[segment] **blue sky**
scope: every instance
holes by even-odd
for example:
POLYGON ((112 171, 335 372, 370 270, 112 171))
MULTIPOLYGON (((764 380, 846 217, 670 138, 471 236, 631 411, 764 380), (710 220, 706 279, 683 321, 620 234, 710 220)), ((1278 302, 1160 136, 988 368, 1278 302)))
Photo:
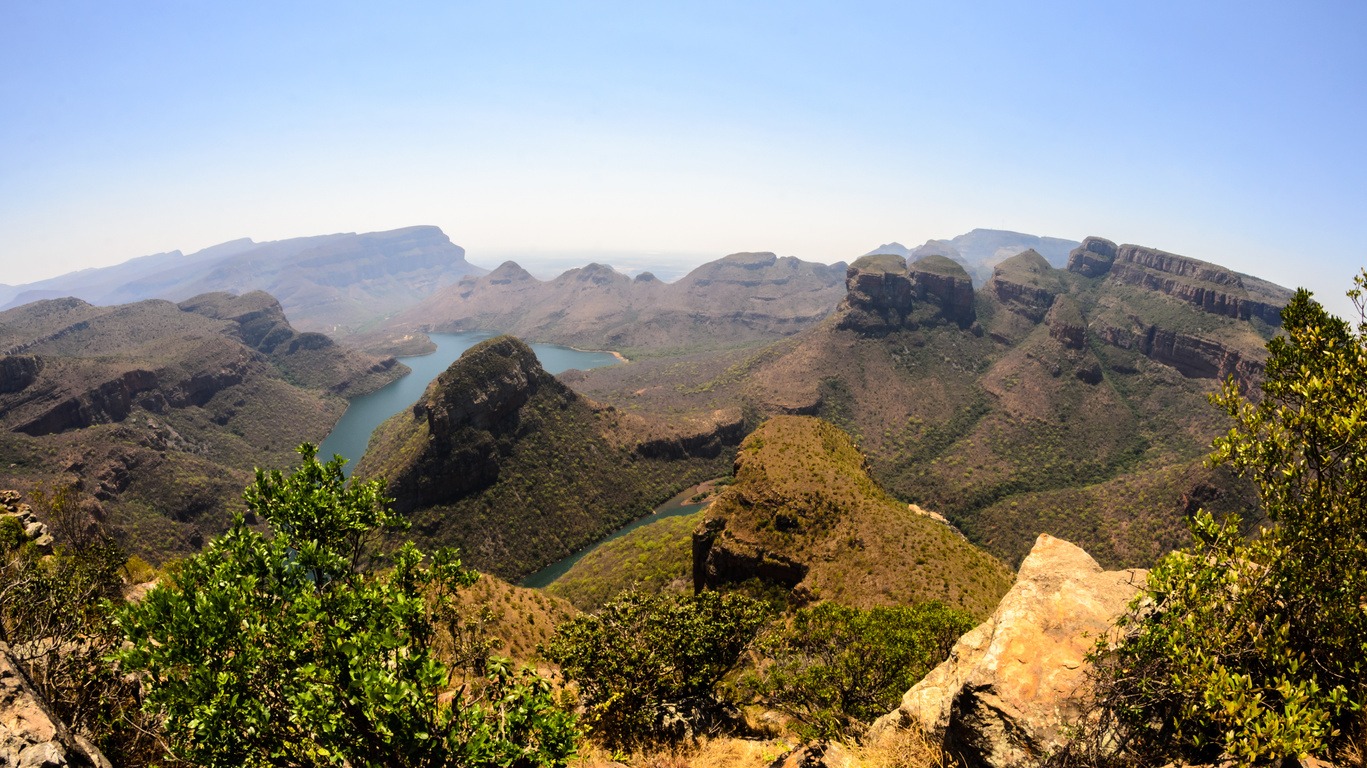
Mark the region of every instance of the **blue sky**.
POLYGON ((245 235, 260 240, 343 231, 372 231, 422 223, 440 225, 476 264, 599 253, 609 262, 699 261, 742 250, 766 250, 826 262, 850 258, 891 239, 911 244, 984 226, 1079 239, 1091 233, 1215 261, 1289 285, 1305 285, 1334 305, 1367 256, 1367 3, 799 3, 407 3, 403 4, 132 2, 0 2, 0 283, 19 283, 177 247, 187 252, 245 235))

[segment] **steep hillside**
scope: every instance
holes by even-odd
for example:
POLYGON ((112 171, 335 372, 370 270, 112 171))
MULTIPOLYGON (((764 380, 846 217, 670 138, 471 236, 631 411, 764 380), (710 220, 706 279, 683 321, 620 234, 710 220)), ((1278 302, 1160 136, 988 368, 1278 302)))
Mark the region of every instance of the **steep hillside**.
POLYGON ((1091 238, 1072 252, 1069 270, 1057 269, 1032 250, 1002 261, 981 290, 972 290, 959 264, 926 256, 907 267, 897 256, 864 257, 848 268, 846 298, 832 318, 798 336, 762 349, 669 361, 651 361, 574 378, 573 384, 593 398, 639 410, 741 407, 753 426, 765 413, 822 415, 855 435, 878 481, 897 497, 944 513, 979 544, 1015 565, 1041 531, 1079 541, 1108 566, 1149 565, 1157 553, 1186 537, 1182 520, 1192 498, 1218 500, 1217 508, 1250 510, 1244 487, 1201 466, 1212 438, 1227 426, 1205 398, 1228 375, 1249 386, 1260 376, 1275 309, 1290 293, 1270 284, 1191 259, 1091 238))
POLYGON ((843 264, 828 266, 767 253, 737 253, 699 267, 675 283, 664 283, 645 272, 632 279, 599 263, 571 270, 550 281, 541 282, 513 262, 506 262, 491 273, 452 285, 387 324, 390 332, 482 330, 509 332, 524 338, 583 347, 620 350, 631 356, 684 352, 693 349, 735 346, 792 334, 826 317, 842 295, 843 264))
POLYGON ((273 298, 260 292, 241 297, 217 294, 196 297, 179 305, 156 299, 113 307, 96 307, 76 299, 42 301, 0 313, 0 471, 0 486, 29 490, 39 485, 74 482, 89 498, 89 506, 132 551, 154 560, 198 547, 208 536, 223 530, 254 465, 286 467, 296 462, 292 450, 299 442, 321 440, 346 407, 339 393, 361 393, 389 383, 405 369, 392 358, 378 359, 345 350, 320 333, 296 333, 273 298))
POLYGON ((502 335, 471 348, 432 384, 410 411, 395 416, 377 430, 355 476, 386 478, 397 508, 411 516, 416 537, 429 543, 458 545, 471 565, 509 579, 517 578, 562 558, 647 512, 685 487, 722 473, 742 432, 738 410, 714 412, 666 424, 592 403, 543 371, 532 350, 516 338, 502 335))
POLYGON ((798 601, 829 600, 860 607, 940 600, 985 616, 1010 585, 1011 574, 1001 562, 978 549, 948 525, 916 511, 886 494, 866 471, 863 457, 849 436, 830 423, 809 417, 781 416, 770 419, 748 436, 736 456, 735 482, 724 490, 707 510, 693 537, 693 579, 698 588, 717 587, 757 578, 791 589, 798 601))
POLYGON ((467 275, 479 275, 485 271, 466 262, 463 249, 454 245, 437 227, 419 226, 385 232, 358 234, 339 234, 257 243, 245 238, 215 246, 187 256, 178 251, 141 258, 106 268, 86 270, 26 285, 7 287, 7 309, 37 300, 71 296, 94 304, 109 305, 156 298, 178 301, 207 292, 246 293, 261 289, 278 298, 291 322, 300 329, 343 335, 364 329, 386 315, 414 305, 437 290, 467 275))

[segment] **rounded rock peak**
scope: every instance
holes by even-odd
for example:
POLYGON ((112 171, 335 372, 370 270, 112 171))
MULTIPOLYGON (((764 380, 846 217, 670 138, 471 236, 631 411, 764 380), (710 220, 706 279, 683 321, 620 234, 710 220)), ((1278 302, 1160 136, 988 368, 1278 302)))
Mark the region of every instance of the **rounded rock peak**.
POLYGON ((928 273, 971 281, 970 276, 961 264, 948 257, 939 255, 928 255, 920 258, 910 264, 909 271, 928 273))

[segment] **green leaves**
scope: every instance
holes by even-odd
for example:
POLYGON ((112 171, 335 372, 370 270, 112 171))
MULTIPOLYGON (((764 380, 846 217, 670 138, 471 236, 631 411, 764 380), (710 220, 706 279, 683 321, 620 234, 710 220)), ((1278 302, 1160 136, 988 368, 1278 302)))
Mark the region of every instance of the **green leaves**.
MULTIPOLYGON (((1237 519, 1219 524, 1203 511, 1190 522, 1197 546, 1169 556, 1150 573, 1148 585, 1123 624, 1126 633, 1112 646, 1097 646, 1098 699, 1115 723, 1120 742, 1142 759, 1206 762, 1224 754, 1246 764, 1305 754, 1329 756, 1361 722, 1355 720, 1367 698, 1363 662, 1367 641, 1367 412, 1367 324, 1354 328, 1327 313, 1302 289, 1282 313, 1285 334, 1268 342, 1269 358, 1260 398, 1250 401, 1231 381, 1212 400, 1229 414, 1235 426, 1215 443, 1211 461, 1226 464, 1255 484, 1272 525, 1250 542, 1239 537, 1237 519)), ((1366 271, 1350 294, 1361 310, 1366 271)))
POLYGON ((798 611, 791 621, 762 638, 756 648, 765 661, 742 679, 740 686, 768 706, 790 714, 803 725, 798 729, 808 738, 838 738, 858 735, 867 723, 894 708, 905 691, 945 658, 954 641, 975 626, 970 614, 933 602, 912 606, 880 607, 864 610, 828 603, 798 611))
POLYGON ((767 618, 762 603, 740 594, 721 594, 710 591, 683 598, 627 591, 606 605, 598 614, 581 615, 561 626, 544 653, 549 660, 560 665, 565 676, 576 683, 593 732, 610 746, 625 746, 668 738, 660 729, 660 722, 669 709, 688 704, 700 708, 705 718, 721 704, 714 699, 715 688, 767 618))
POLYGON ((379 483, 345 484, 339 459, 320 465, 312 446, 303 445, 301 469, 290 475, 260 471, 244 495, 248 506, 272 524, 271 536, 250 529, 240 516, 229 531, 184 564, 172 583, 165 583, 118 617, 129 643, 119 657, 125 667, 145 672, 148 708, 160 714, 177 757, 199 765, 381 765, 392 766, 491 765, 528 766, 563 765, 573 751, 576 730, 572 718, 556 709, 544 680, 493 665, 487 679, 453 692, 453 671, 438 659, 435 646, 455 591, 477 579, 452 551, 434 553, 430 561, 410 543, 395 552, 386 571, 365 567, 379 560, 371 539, 380 528, 397 524, 379 483))

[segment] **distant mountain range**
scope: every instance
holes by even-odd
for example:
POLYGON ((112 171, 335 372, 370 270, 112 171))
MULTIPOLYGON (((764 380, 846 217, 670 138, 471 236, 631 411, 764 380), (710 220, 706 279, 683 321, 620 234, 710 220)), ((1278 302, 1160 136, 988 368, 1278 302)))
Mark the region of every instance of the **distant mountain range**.
POLYGON ((664 283, 647 272, 631 278, 601 263, 570 270, 550 281, 540 281, 511 260, 482 276, 466 278, 439 291, 411 309, 397 315, 385 326, 392 334, 485 330, 509 333, 531 340, 622 351, 630 355, 671 353, 775 339, 801 331, 830 314, 844 293, 845 263, 826 265, 763 252, 733 254, 698 267, 674 283, 664 283))
POLYGON ((464 249, 453 244, 437 226, 418 226, 384 232, 335 234, 260 243, 245 238, 217 245, 188 255, 175 251, 138 258, 113 266, 80 271, 24 285, 0 287, 0 311, 43 299, 74 297, 96 305, 113 305, 153 298, 180 301, 206 292, 223 291, 239 294, 262 289, 278 299, 291 322, 300 329, 342 336, 361 330, 376 319, 408 307, 465 276, 486 272, 466 262, 464 249))
POLYGON ((932 239, 912 249, 895 242, 882 245, 865 255, 889 254, 912 260, 929 255, 945 256, 959 262, 969 274, 975 285, 981 286, 991 279, 995 266, 1008 258, 1028 250, 1033 250, 1044 258, 1052 267, 1063 268, 1067 265, 1070 252, 1081 244, 1077 241, 1048 237, 1043 237, 1011 231, 979 228, 947 240, 932 239))

